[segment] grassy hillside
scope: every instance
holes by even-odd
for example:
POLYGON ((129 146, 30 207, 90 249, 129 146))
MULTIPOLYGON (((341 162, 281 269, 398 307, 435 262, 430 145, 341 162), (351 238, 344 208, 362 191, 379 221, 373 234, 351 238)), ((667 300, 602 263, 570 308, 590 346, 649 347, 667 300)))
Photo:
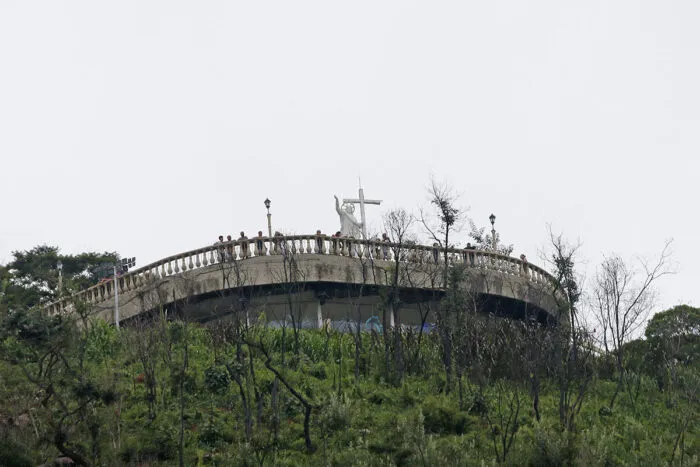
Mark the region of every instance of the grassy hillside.
POLYGON ((699 465, 698 372, 693 362, 672 367, 674 375, 651 363, 652 350, 644 348, 636 368, 626 371, 623 388, 611 409, 610 401, 620 379, 607 357, 580 358, 580 367, 562 367, 563 352, 571 352, 570 345, 548 347, 546 336, 553 332, 493 318, 481 319, 478 337, 455 334, 451 381, 448 385, 443 347, 437 332, 420 335, 413 331, 343 334, 328 330, 300 331, 245 326, 234 322, 209 326, 159 321, 119 331, 102 323, 75 322, 48 317, 37 312, 10 314, 3 319, 0 373, 0 465, 36 465, 65 455, 84 465, 480 465, 500 462, 515 465, 699 465))

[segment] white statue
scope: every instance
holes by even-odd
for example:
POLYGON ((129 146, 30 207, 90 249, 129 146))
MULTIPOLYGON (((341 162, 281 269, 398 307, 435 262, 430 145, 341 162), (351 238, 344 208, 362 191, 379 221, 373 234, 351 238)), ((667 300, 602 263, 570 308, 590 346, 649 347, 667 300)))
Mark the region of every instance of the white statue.
POLYGON ((341 234, 346 237, 352 237, 358 239, 362 239, 362 230, 363 224, 354 217, 354 211, 355 209, 352 203, 344 203, 341 209, 338 197, 334 196, 335 198, 336 210, 340 218, 341 227, 340 230, 341 234))

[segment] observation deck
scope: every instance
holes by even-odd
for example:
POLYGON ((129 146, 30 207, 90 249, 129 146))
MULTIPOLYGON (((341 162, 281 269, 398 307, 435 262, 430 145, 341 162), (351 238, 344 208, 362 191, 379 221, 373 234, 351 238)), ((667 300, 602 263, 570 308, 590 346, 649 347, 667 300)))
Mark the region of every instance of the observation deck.
MULTIPOLYGON (((398 300, 394 301, 401 324, 416 325, 435 321, 434 311, 444 294, 445 260, 448 267, 464 267, 460 287, 473 294, 482 311, 513 317, 533 317, 541 322, 551 321, 556 315, 557 307, 554 292, 555 279, 543 269, 526 261, 488 251, 460 249, 331 237, 324 235, 296 235, 269 238, 263 237, 219 243, 168 257, 122 275, 117 278, 120 324, 159 312, 173 313, 201 321, 225 319, 237 313, 244 313, 248 321, 262 317, 269 322, 290 322, 303 327, 321 326, 324 320, 365 322, 381 315, 387 306, 386 295, 390 289, 398 292, 398 300)), ((49 313, 71 313, 78 302, 85 304, 93 314, 113 323, 115 303, 114 280, 98 284, 46 306, 49 313)), ((392 313, 388 313, 387 325, 394 325, 392 313)))

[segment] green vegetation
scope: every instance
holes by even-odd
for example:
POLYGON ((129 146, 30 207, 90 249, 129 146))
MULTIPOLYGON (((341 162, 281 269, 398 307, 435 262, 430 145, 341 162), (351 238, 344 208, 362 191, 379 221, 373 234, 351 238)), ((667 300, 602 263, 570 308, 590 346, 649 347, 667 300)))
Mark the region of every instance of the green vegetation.
POLYGON ((626 465, 697 464, 700 458, 697 424, 698 333, 693 333, 672 373, 663 374, 666 359, 664 346, 638 344, 640 371, 634 375, 634 383, 611 411, 606 404, 618 383, 610 362, 603 357, 590 361, 592 376, 572 430, 561 424, 556 362, 545 355, 534 365, 531 338, 545 348, 550 331, 496 318, 478 318, 480 363, 465 371, 452 391, 447 387, 441 363, 440 340, 436 334, 425 335, 415 353, 406 353, 406 373, 400 383, 392 383, 385 365, 383 336, 364 333, 359 377, 354 374, 355 347, 352 335, 326 330, 303 331, 298 334, 300 349, 295 353, 292 333, 262 326, 246 328, 230 323, 209 327, 161 320, 119 331, 103 323, 44 316, 40 311, 11 313, 3 319, 1 356, 3 465, 33 465, 64 454, 85 465, 173 465, 231 465, 478 465, 498 460, 511 464, 552 465, 626 465), (533 408, 533 374, 522 374, 531 370, 539 372, 538 409, 533 408))
MULTIPOLYGON (((607 275, 599 275, 597 294, 603 332, 602 340, 579 322, 580 291, 575 270, 575 250, 553 235, 552 267, 558 326, 544 326, 526 313, 521 321, 485 314, 480 298, 462 285, 469 282, 470 269, 443 262, 437 272, 446 286, 433 312, 437 327, 429 333, 411 328, 383 326, 384 332, 337 332, 331 329, 307 330, 268 327, 263 313, 253 326, 246 318, 262 311, 244 309, 251 302, 238 282, 222 295, 232 310, 225 321, 203 325, 160 316, 117 329, 92 317, 86 305, 76 302, 73 315, 47 316, 40 305, 56 296, 58 249, 44 246, 15 255, 15 260, 0 270, 0 465, 22 466, 48 462, 63 456, 81 465, 479 465, 700 465, 699 407, 700 371, 700 309, 684 305, 656 314, 647 325, 644 339, 631 340, 633 324, 641 322, 649 301, 644 299, 657 270, 647 276, 643 287, 610 301, 621 289, 616 282, 626 268, 622 261, 608 262, 607 275)), ((84 254, 73 257, 64 256, 64 287, 73 292, 94 280, 94 266, 117 255, 84 254)), ((398 323, 402 299, 395 279, 378 296, 384 324, 390 312, 398 323)), ((450 209, 449 196, 438 193, 441 227, 435 230, 447 246, 455 211, 450 209)), ((388 229, 400 247, 411 218, 399 212, 388 229)), ((304 289, 289 253, 288 296, 304 289)), ((394 277, 412 272, 397 260, 390 269, 394 277)), ((186 316, 187 302, 179 306, 186 316)))
POLYGON ((117 253, 84 253, 77 255, 64 255, 59 253, 59 248, 53 246, 41 245, 27 251, 13 251, 13 260, 5 266, 0 265, 0 312, 5 312, 9 309, 29 308, 55 300, 60 295, 71 294, 95 284, 99 280, 98 271, 100 265, 113 263, 117 258, 117 253), (58 286, 59 278, 58 262, 62 264, 62 286, 60 291, 58 286))

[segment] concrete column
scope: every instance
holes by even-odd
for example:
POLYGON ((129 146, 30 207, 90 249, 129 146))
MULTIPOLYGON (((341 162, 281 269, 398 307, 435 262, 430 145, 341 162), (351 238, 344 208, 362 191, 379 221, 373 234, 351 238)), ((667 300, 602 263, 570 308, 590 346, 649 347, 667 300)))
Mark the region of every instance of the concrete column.
POLYGON ((323 319, 322 306, 321 301, 317 301, 317 326, 320 330, 323 326, 323 319))
POLYGON ((393 304, 390 304, 389 307, 388 311, 389 313, 389 325, 392 329, 395 327, 394 314, 394 308, 393 304))

